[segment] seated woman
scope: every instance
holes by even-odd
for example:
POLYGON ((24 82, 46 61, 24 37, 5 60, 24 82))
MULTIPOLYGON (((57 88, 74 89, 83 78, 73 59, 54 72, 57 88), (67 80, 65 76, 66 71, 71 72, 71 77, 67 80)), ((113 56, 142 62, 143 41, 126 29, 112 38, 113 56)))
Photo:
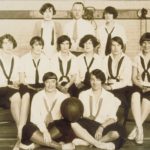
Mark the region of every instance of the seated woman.
MULTIPOLYGON (((125 131, 123 127, 117 123, 117 118, 116 114, 119 106, 120 106, 121 102, 114 95, 107 91, 102 87, 102 84, 104 84, 106 79, 104 74, 101 70, 97 69, 94 69, 90 74, 90 78, 91 88, 87 90, 80 93, 79 98, 82 102, 84 107, 84 112, 83 117, 88 118, 88 120, 84 119, 86 120, 81 121, 82 125, 87 131, 91 131, 93 136, 99 141, 104 142, 113 142, 115 149, 117 149, 121 147, 124 141, 125 135, 125 131), (89 119, 97 122, 97 125, 91 125, 89 119)), ((75 131, 78 130, 78 133, 80 136, 81 132, 77 127, 75 131)))
POLYGON ((95 69, 99 69, 103 70, 103 61, 101 57, 97 54, 95 53, 95 49, 99 44, 99 43, 96 38, 92 35, 85 35, 80 41, 79 46, 84 49, 84 53, 79 56, 78 57, 78 64, 79 70, 77 82, 77 86, 80 92, 81 91, 85 90, 89 88, 90 88, 89 72, 90 72, 95 69))
POLYGON ((43 39, 41 37, 35 36, 30 40, 30 44, 32 48, 30 52, 29 52, 23 56, 22 55, 21 62, 22 67, 21 74, 21 81, 23 84, 21 87, 20 91, 22 95, 24 95, 28 93, 30 93, 30 97, 32 98, 34 94, 42 88, 44 87, 43 83, 42 82, 42 78, 45 73, 49 71, 50 71, 50 62, 48 58, 42 53, 42 49, 44 45, 43 39))
POLYGON ((132 92, 132 82, 131 78, 132 74, 132 63, 129 57, 125 54, 123 52, 124 45, 122 40, 121 38, 116 36, 111 39, 111 54, 110 54, 105 58, 104 63, 106 66, 105 70, 106 69, 105 73, 106 77, 106 83, 104 86, 104 88, 112 93, 118 98, 121 100, 121 107, 120 111, 123 107, 124 115, 124 117, 120 117, 125 119, 123 121, 122 119, 124 125, 125 125, 128 115, 128 111, 130 107, 130 101, 132 92))
POLYGON ((14 149, 15 150, 17 149, 17 146, 20 140, 21 140, 22 128, 25 124, 26 123, 29 110, 29 103, 28 99, 24 100, 25 97, 21 97, 19 93, 20 75, 20 62, 18 57, 13 54, 13 51, 14 49, 17 45, 16 41, 13 36, 9 34, 6 34, 0 37, 0 49, 1 47, 0 54, 0 107, 7 108, 5 109, 10 108, 11 110, 11 112, 16 124, 18 132, 18 141, 15 146, 14 149))
POLYGON ((129 133, 128 139, 132 140, 136 139, 135 140, 137 144, 142 144, 143 142, 143 124, 150 112, 150 32, 147 32, 142 35, 140 39, 141 50, 143 50, 135 57, 134 62, 133 69, 133 73, 132 77, 134 85, 134 91, 132 96, 131 107, 132 111, 135 121, 136 125, 130 134, 129 133), (142 99, 142 104, 141 102, 142 99))
POLYGON ((78 68, 76 56, 73 55, 70 51, 71 45, 71 41, 69 37, 65 35, 61 35, 57 40, 58 50, 59 51, 51 60, 51 68, 50 66, 51 71, 55 73, 57 75, 58 79, 58 89, 62 92, 66 94, 68 93, 72 96, 76 96, 76 93, 77 89, 75 85, 76 77, 78 72, 78 68))
POLYGON ((36 143, 40 145, 51 146, 55 148, 55 146, 60 148, 59 144, 55 144, 55 142, 52 142, 51 135, 49 132, 47 126, 48 128, 49 123, 53 122, 53 121, 61 118, 60 107, 60 106, 62 102, 66 97, 67 96, 56 89, 57 77, 54 73, 50 72, 47 73, 45 73, 43 77, 44 89, 35 94, 32 101, 31 107, 31 111, 30 122, 25 125, 23 129, 22 142, 24 144, 20 144, 20 147, 24 149, 27 149, 32 147, 32 142, 36 143))

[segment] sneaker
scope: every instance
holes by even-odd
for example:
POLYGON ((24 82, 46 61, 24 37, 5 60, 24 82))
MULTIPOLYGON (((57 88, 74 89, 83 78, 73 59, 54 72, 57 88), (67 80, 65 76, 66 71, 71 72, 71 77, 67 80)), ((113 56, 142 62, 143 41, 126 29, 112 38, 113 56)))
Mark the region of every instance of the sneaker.
POLYGON ((137 134, 137 128, 134 128, 128 136, 129 141, 130 140, 134 140, 136 138, 137 134))
POLYGON ((135 142, 138 144, 143 144, 143 138, 144 134, 143 136, 143 131, 142 129, 140 133, 138 130, 137 135, 135 139, 135 142))
POLYGON ((72 142, 73 144, 77 146, 77 145, 88 146, 89 144, 89 143, 81 139, 77 138, 75 138, 72 142))
POLYGON ((24 150, 32 150, 36 148, 38 146, 36 144, 32 143, 29 145, 25 145, 27 144, 20 143, 20 148, 24 150))
POLYGON ((115 150, 115 146, 114 143, 110 142, 104 143, 105 142, 100 142, 100 144, 98 148, 108 150, 115 150))

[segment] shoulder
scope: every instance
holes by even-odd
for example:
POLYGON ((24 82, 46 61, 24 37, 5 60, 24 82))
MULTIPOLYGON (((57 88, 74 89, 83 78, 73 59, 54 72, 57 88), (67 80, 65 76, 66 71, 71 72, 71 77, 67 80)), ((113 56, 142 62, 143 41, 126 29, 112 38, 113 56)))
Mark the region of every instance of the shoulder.
POLYGON ((79 97, 82 96, 87 96, 91 93, 91 89, 87 89, 89 90, 82 91, 79 95, 79 97))
POLYGON ((32 101, 35 102, 37 102, 41 101, 44 93, 44 90, 40 90, 42 91, 37 92, 33 97, 32 101))

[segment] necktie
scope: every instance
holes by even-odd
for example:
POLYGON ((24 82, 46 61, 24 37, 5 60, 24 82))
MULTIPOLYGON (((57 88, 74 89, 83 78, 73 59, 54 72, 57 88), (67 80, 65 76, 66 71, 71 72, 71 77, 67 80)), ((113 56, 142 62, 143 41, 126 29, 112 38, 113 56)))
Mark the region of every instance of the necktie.
POLYGON ((113 32, 114 28, 112 29, 110 33, 109 34, 106 28, 105 29, 108 35, 106 46, 105 51, 105 55, 109 55, 111 52, 111 33, 113 32))
POLYGON ((39 82, 39 78, 38 67, 40 62, 40 58, 37 63, 37 65, 33 59, 33 63, 35 68, 35 84, 37 85, 39 82))
POLYGON ((51 44, 52 45, 54 45, 54 29, 53 27, 52 31, 51 44))
POLYGON ((78 30, 77 26, 77 22, 76 20, 74 26, 73 31, 73 35, 72 40, 73 38, 74 42, 76 42, 78 37, 78 32, 77 34, 78 30))

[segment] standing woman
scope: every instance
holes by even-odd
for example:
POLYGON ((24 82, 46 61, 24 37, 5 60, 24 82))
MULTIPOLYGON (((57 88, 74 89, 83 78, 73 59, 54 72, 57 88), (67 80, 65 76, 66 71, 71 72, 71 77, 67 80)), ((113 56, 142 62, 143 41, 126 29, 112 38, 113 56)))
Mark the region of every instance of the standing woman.
POLYGON ((84 53, 79 56, 78 56, 77 60, 78 59, 79 72, 77 82, 77 86, 79 90, 80 91, 85 90, 89 88, 90 88, 89 72, 90 72, 95 69, 99 69, 103 70, 103 61, 101 57, 97 54, 95 53, 95 49, 99 44, 95 36, 88 34, 89 35, 85 35, 80 41, 79 46, 84 49, 84 53))
POLYGON ((44 42, 42 38, 38 36, 34 36, 30 41, 30 44, 32 48, 30 52, 29 52, 23 56, 22 55, 21 62, 22 67, 21 74, 21 81, 23 84, 21 88, 21 94, 23 95, 29 93, 30 93, 30 95, 31 99, 33 95, 42 88, 44 87, 42 80, 43 75, 50 70, 50 64, 49 59, 42 53, 43 45, 44 47, 44 42))
MULTIPOLYGON (((103 14, 103 18, 105 19, 105 24, 100 27, 97 34, 99 41, 100 39, 101 46, 99 50, 99 54, 103 56, 107 55, 111 53, 111 38, 116 37, 114 36, 118 36, 122 38, 124 45, 126 45, 127 39, 126 34, 124 28, 120 24, 116 23, 115 19, 117 18, 118 14, 117 10, 113 7, 109 6, 107 7, 106 7, 103 14)), ((125 46, 124 49, 125 51, 125 46)))
POLYGON ((76 96, 76 93, 77 89, 75 85, 76 77, 78 73, 78 68, 76 55, 75 57, 70 51, 71 46, 71 42, 70 38, 66 35, 62 35, 57 39, 58 51, 56 55, 51 59, 51 68, 50 66, 51 71, 55 73, 57 75, 58 79, 58 87, 60 91, 64 93, 68 93, 72 96, 76 96))
MULTIPOLYGON (((0 49, 1 47, 0 54, 0 106, 4 108, 10 108, 11 112, 16 124, 18 132, 18 141, 22 140, 21 139, 22 132, 22 128, 25 124, 26 123, 29 109, 29 103, 28 99, 26 100, 25 101, 23 96, 22 99, 19 93, 19 88, 20 80, 19 76, 20 72, 20 64, 19 59, 17 56, 13 55, 13 50, 17 45, 16 41, 13 36, 9 34, 6 34, 0 37, 0 49)), ((13 148, 16 149, 16 148, 17 147, 13 148)))
POLYGON ((106 83, 104 86, 105 89, 110 91, 111 92, 118 98, 121 100, 121 105, 124 109, 124 113, 125 117, 124 123, 126 121, 130 104, 132 84, 131 75, 132 77, 132 64, 130 59, 127 55, 123 53, 124 43, 123 45, 123 40, 119 37, 115 36, 117 37, 112 38, 111 41, 111 54, 109 54, 106 58, 105 57, 104 64, 106 64, 106 83))
POLYGON ((133 69, 133 73, 132 77, 134 85, 134 92, 132 96, 131 106, 132 112, 135 120, 136 126, 129 135, 127 139, 134 140, 134 138, 137 144, 142 144, 143 142, 143 124, 150 112, 150 32, 146 32, 148 33, 144 33, 140 39, 141 50, 143 50, 135 57, 134 62, 133 69), (142 104, 141 102, 142 99, 142 104))

